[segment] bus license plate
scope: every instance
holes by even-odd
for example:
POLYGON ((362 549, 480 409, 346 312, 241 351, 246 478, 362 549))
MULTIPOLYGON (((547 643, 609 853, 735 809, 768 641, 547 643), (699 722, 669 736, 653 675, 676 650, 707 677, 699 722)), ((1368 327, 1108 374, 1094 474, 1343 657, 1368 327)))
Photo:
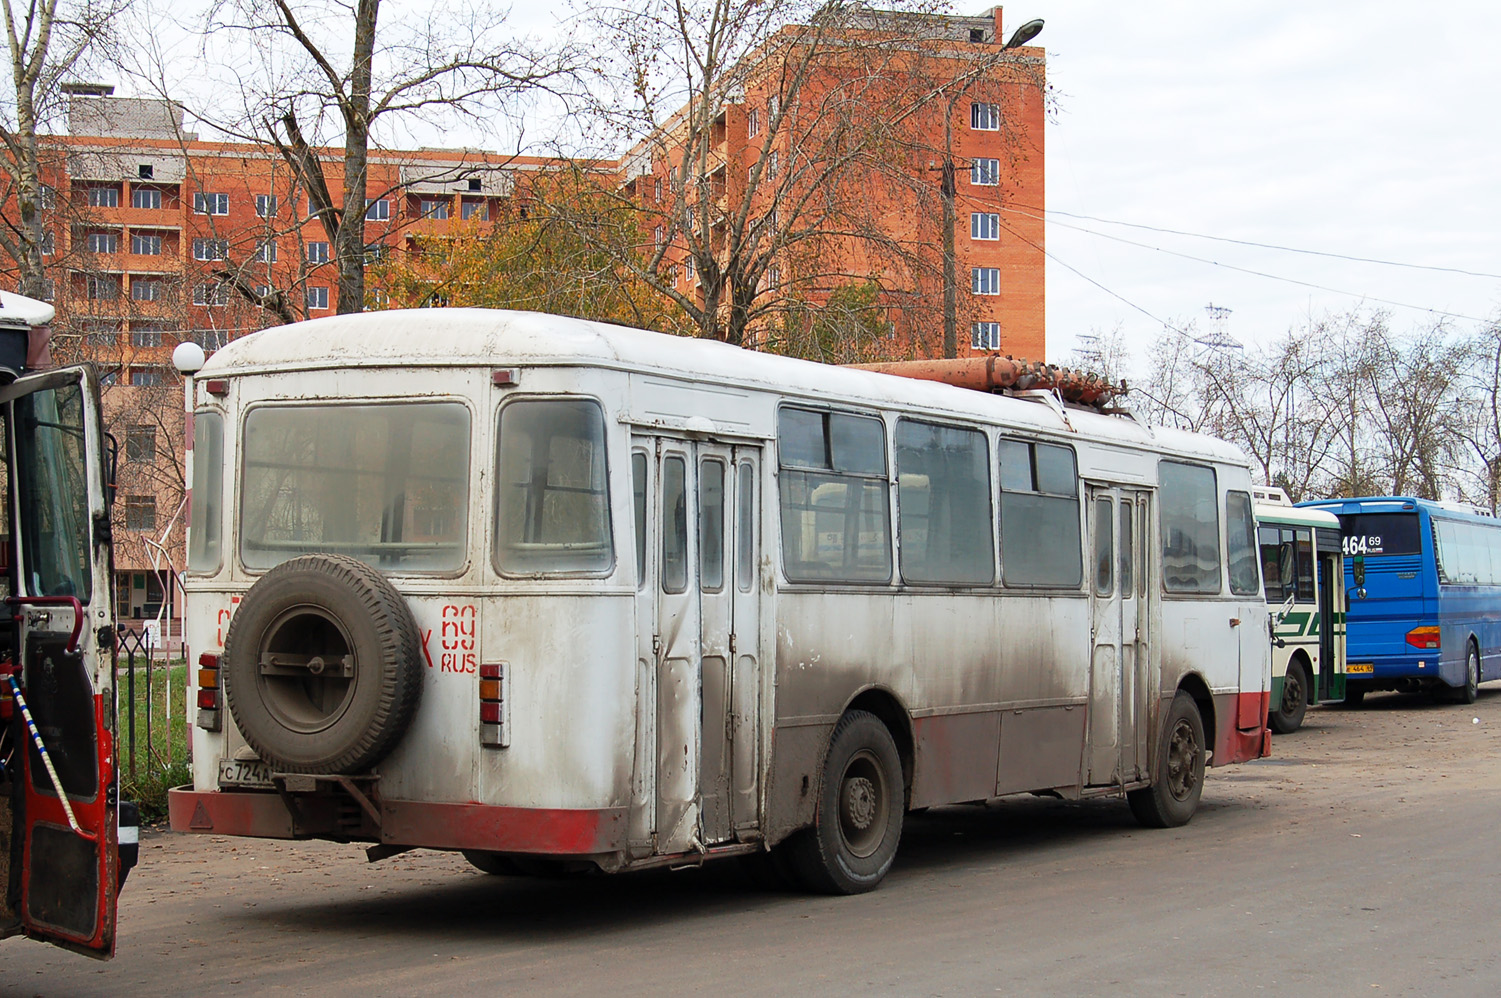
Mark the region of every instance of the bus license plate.
POLYGON ((1373 674, 1374 668, 1373 663, 1351 663, 1347 665, 1347 673, 1352 674, 1373 674))
POLYGON ((264 762, 257 760, 246 761, 242 760, 224 759, 220 764, 218 784, 222 787, 230 786, 239 787, 272 787, 270 767, 264 762))

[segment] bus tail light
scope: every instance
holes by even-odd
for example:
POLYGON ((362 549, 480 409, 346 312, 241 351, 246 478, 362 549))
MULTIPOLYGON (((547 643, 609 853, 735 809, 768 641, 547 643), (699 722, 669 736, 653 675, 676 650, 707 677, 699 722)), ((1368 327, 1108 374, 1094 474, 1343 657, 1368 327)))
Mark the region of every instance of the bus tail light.
POLYGON ((204 730, 217 732, 221 730, 222 704, 219 677, 220 656, 212 653, 202 653, 198 659, 199 668, 197 674, 197 706, 196 725, 204 730))
POLYGON ((503 748, 509 744, 509 730, 506 722, 508 682, 506 663, 481 664, 479 685, 480 739, 483 745, 503 748))
POLYGON ((1405 637, 1406 643, 1416 648, 1426 650, 1435 650, 1440 648, 1440 629, 1436 626, 1423 626, 1410 630, 1405 637))

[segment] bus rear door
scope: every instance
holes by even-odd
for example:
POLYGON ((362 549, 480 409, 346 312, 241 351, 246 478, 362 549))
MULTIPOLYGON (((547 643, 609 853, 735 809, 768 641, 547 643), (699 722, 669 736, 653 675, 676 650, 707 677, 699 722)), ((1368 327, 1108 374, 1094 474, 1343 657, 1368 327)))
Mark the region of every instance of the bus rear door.
MULTIPOLYGON (((23 377, 0 390, 10 488, 8 520, 14 544, 14 563, 6 616, 15 618, 9 647, 30 718, 26 721, 18 703, 8 732, 6 820, 0 823, 9 854, 0 856, 4 886, 0 933, 25 935, 105 959, 114 954, 119 867, 117 797, 113 727, 114 657, 110 582, 111 542, 97 379, 91 368, 73 367, 23 377)), ((8 699, 11 680, 0 680, 8 699)))

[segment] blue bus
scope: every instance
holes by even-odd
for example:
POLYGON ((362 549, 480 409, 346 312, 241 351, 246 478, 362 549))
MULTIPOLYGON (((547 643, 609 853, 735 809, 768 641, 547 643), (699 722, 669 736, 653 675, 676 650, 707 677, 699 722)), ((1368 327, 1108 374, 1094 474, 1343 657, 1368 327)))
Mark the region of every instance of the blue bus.
POLYGON ((1337 514, 1340 521, 1345 565, 1347 628, 1346 703, 1359 703, 1366 692, 1378 690, 1427 691, 1454 702, 1474 703, 1480 682, 1501 678, 1501 521, 1473 507, 1405 497, 1376 497, 1301 503, 1337 514))

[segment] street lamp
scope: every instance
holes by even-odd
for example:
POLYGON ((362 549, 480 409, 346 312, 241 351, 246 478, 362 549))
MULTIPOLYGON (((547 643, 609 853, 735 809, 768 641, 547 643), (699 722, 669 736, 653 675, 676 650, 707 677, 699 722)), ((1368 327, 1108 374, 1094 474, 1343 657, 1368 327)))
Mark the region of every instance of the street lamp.
MULTIPOLYGON (((967 85, 956 90, 950 95, 945 119, 945 145, 940 184, 942 208, 944 324, 944 357, 949 359, 957 357, 957 338, 955 254, 956 194, 955 170, 952 152, 952 124, 956 101, 969 89, 967 85)), ((1003 52, 1025 45, 1039 34, 1045 25, 1043 19, 1034 19, 1021 24, 1002 47, 1003 52)))

